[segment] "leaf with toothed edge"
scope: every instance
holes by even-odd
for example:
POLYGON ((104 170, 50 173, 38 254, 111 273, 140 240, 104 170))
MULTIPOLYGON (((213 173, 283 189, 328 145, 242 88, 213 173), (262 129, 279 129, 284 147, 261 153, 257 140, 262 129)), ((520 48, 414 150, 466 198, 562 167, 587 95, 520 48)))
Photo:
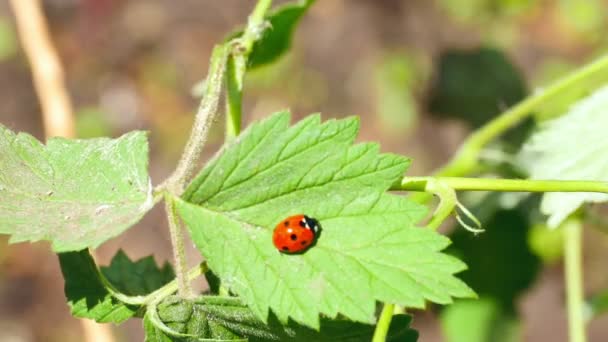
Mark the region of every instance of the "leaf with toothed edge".
MULTIPOLYGON (((240 299, 233 297, 203 296, 191 301, 185 300, 174 297, 168 298, 158 306, 156 320, 149 312, 144 319, 144 325, 146 333, 146 341, 199 341, 203 339, 211 341, 227 340, 234 341, 246 340, 252 342, 285 341, 304 342, 308 341, 323 342, 355 342, 371 340, 375 329, 374 325, 363 324, 339 319, 337 320, 321 319, 320 331, 313 330, 290 321, 287 325, 282 325, 274 315, 270 316, 267 324, 260 321, 240 299), (159 328, 159 324, 165 327, 159 328)), ((392 320, 386 341, 415 342, 418 336, 417 332, 409 327, 411 320, 411 316, 405 315, 395 315, 392 320)))
POLYGON ((10 242, 51 240, 54 252, 74 251, 94 247, 121 233, 139 220, 153 205, 151 183, 147 173, 148 159, 148 149, 146 132, 131 132, 117 139, 100 138, 85 140, 73 140, 61 138, 51 138, 45 146, 28 134, 15 134, 0 124, 0 234, 11 234, 10 242))
POLYGON ((281 112, 254 124, 210 161, 187 189, 181 200, 176 198, 178 212, 188 227, 194 242, 224 286, 240 296, 260 319, 266 320, 270 308, 282 323, 289 319, 319 329, 319 313, 332 318, 340 314, 352 320, 367 323, 375 322, 375 304, 377 300, 395 303, 409 307, 422 308, 427 300, 439 303, 450 303, 453 297, 472 297, 475 293, 453 275, 466 267, 463 263, 440 252, 450 243, 448 239, 433 231, 414 226, 424 217, 426 209, 402 196, 386 193, 391 184, 404 175, 409 159, 391 154, 379 154, 378 144, 352 144, 358 131, 358 118, 320 122, 320 115, 313 115, 289 127, 289 113, 281 112), (286 255, 277 251, 272 243, 272 233, 276 224, 284 218, 297 213, 303 213, 318 219, 322 230, 315 246, 300 255, 286 255))

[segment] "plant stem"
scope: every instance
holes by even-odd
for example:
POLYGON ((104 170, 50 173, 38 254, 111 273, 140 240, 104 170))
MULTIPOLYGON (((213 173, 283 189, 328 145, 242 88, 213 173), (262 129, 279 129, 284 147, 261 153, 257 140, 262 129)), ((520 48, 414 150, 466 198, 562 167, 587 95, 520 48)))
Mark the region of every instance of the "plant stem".
MULTIPOLYGON (((179 291, 179 280, 173 280, 145 297, 144 304, 149 303, 156 302, 160 302, 164 298, 172 294, 176 291, 179 291)), ((187 279, 191 280, 195 279, 206 272, 208 270, 207 265, 204 262, 189 270, 186 274, 187 279)))
POLYGON ((248 24, 242 36, 235 41, 234 47, 228 60, 226 72, 227 77, 226 116, 226 136, 227 140, 231 140, 239 134, 241 128, 242 114, 242 92, 249 54, 250 54, 256 41, 260 39, 265 29, 265 16, 272 3, 272 0, 259 0, 248 20, 248 24))
POLYGON ((183 191, 186 183, 191 177, 197 167, 204 144, 206 143, 209 130, 217 113, 218 104, 221 93, 227 57, 228 57, 228 48, 222 44, 214 48, 212 53, 209 70, 206 81, 205 91, 198 110, 196 114, 192 131, 182 155, 174 172, 161 188, 165 187, 174 195, 179 196, 183 191))
POLYGON ((563 78, 541 91, 536 92, 499 116, 478 129, 467 138, 454 158, 436 173, 437 176, 456 176, 469 174, 476 167, 479 154, 485 145, 509 129, 513 127, 531 114, 536 108, 561 95, 566 91, 580 86, 598 73, 603 72, 608 70, 608 56, 604 56, 563 78))
POLYGON ((244 76, 244 71, 238 71, 239 68, 244 68, 241 66, 237 66, 238 60, 242 63, 242 58, 238 58, 238 59, 231 55, 228 59, 226 71, 227 86, 226 105, 226 132, 225 136, 227 141, 231 140, 239 134, 241 129, 242 113, 242 91, 244 76))
POLYGON ((168 194, 165 198, 165 207, 167 215, 174 258, 174 263, 178 286, 178 294, 185 298, 189 298, 193 296, 192 288, 186 274, 187 261, 186 261, 183 237, 180 221, 175 210, 175 203, 171 197, 168 194))
POLYGON ((389 329, 394 311, 394 304, 385 303, 382 311, 376 326, 372 341, 373 342, 385 342, 389 329))
POLYGON ((493 191, 516 192, 587 192, 608 193, 608 182, 600 181, 579 181, 557 180, 530 180, 508 179, 466 178, 460 177, 404 177, 401 184, 394 186, 391 190, 418 191, 430 191, 428 188, 431 181, 436 182, 438 181, 457 191, 493 191))
POLYGON ((569 342, 586 342, 585 329, 585 322, 583 314, 584 302, 582 281, 582 224, 579 218, 570 218, 564 225, 565 275, 569 332, 569 342))

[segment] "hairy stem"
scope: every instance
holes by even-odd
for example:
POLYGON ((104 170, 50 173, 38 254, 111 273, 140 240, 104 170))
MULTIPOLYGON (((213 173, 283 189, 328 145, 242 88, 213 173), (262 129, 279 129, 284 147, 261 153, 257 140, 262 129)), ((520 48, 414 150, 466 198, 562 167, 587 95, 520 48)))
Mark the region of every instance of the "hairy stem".
POLYGON ((382 311, 376 326, 373 337, 372 342, 383 342, 386 340, 394 311, 394 304, 385 303, 382 311))
POLYGON ((206 143, 209 130, 217 113, 218 105, 221 94, 226 63, 228 55, 228 48, 223 45, 220 45, 215 47, 212 53, 209 70, 206 81, 205 91, 197 112, 191 134, 182 155, 174 172, 162 187, 166 187, 172 194, 179 196, 183 192, 186 182, 188 182, 198 165, 202 149, 206 143))
POLYGON ((181 223, 175 209, 175 204, 172 198, 168 194, 165 198, 165 207, 167 215, 174 258, 174 263, 178 286, 178 294, 185 298, 189 298, 193 296, 193 294, 190 282, 187 278, 186 270, 187 266, 181 223))
POLYGON ((582 222, 577 218, 570 218, 564 225, 564 231, 565 271, 565 275, 567 302, 567 306, 569 329, 569 342, 586 342, 585 329, 585 322, 583 314, 584 305, 582 271, 582 222))
POLYGON ((586 66, 559 80, 545 89, 537 92, 522 101, 496 118, 486 124, 471 134, 462 145, 459 151, 453 159, 436 173, 437 176, 457 176, 469 174, 475 169, 479 155, 483 147, 497 137, 520 122, 527 117, 536 109, 540 106, 560 96, 567 91, 581 86, 599 73, 608 71, 608 56, 604 56, 591 63, 586 66))

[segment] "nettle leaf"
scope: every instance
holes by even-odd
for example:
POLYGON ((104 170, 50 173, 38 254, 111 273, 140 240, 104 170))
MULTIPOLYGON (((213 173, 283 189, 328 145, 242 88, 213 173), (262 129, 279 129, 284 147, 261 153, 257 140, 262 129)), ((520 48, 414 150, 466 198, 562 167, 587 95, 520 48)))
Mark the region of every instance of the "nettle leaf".
POLYGON ((315 0, 302 0, 295 2, 286 4, 278 8, 266 17, 270 27, 264 30, 261 38, 255 42, 248 60, 248 68, 250 69, 274 62, 278 58, 288 51, 291 45, 292 37, 296 27, 302 17, 315 0))
MULTIPOLYGON (((185 301, 173 296, 158 306, 158 315, 162 323, 172 330, 177 334, 187 334, 193 336, 171 336, 154 325, 153 320, 147 315, 144 321, 147 341, 193 341, 208 340, 212 341, 225 340, 246 340, 250 342, 279 341, 357 342, 371 340, 375 326, 342 320, 321 319, 320 331, 316 331, 291 321, 285 326, 280 323, 275 316, 271 315, 267 323, 262 322, 240 299, 233 297, 223 297, 203 296, 194 301, 185 301)), ((397 315, 393 318, 386 341, 397 341, 404 342, 417 340, 418 334, 415 330, 410 329, 411 317, 407 315, 397 315)))
POLYGON ((147 172, 148 156, 147 138, 145 132, 132 132, 114 140, 105 138, 85 140, 72 140, 61 138, 51 138, 45 146, 28 134, 16 134, 0 125, 0 234, 12 234, 10 242, 50 240, 54 251, 63 252, 96 247, 105 241, 121 233, 141 218, 152 206, 152 189, 147 172))
MULTIPOLYGON (((524 146, 520 154, 520 159, 528 171, 531 179, 577 180, 602 181, 608 181, 608 140, 605 136, 605 129, 608 125, 608 87, 603 87, 588 97, 575 104, 568 113, 556 119, 543 123, 540 130, 534 134, 524 146)), ((585 202, 603 202, 608 200, 608 195, 595 193, 548 193, 543 195, 541 206, 541 211, 549 216, 548 225, 555 228, 567 217, 585 202)))
POLYGON ((463 262, 439 252, 449 244, 448 239, 433 231, 413 226, 424 216, 426 209, 404 197, 384 192, 403 174, 409 163, 405 157, 389 154, 379 154, 377 144, 352 145, 359 127, 357 118, 330 120, 322 124, 319 115, 312 115, 289 128, 289 113, 283 112, 251 125, 233 144, 229 145, 206 166, 187 189, 182 200, 177 200, 178 211, 190 230, 193 240, 213 271, 222 279, 222 284, 243 298, 257 316, 266 321, 270 308, 282 322, 287 322, 289 317, 308 326, 319 328, 318 314, 335 317, 340 313, 352 320, 369 323, 375 322, 375 300, 395 303, 409 307, 422 308, 427 300, 439 303, 450 303, 453 297, 471 297, 475 294, 453 274, 465 269, 463 262), (314 247, 299 255, 283 255, 272 244, 273 229, 284 217, 303 212, 319 220, 322 231, 314 247))
POLYGON ((146 257, 134 262, 120 249, 112 260, 110 265, 106 267, 101 267, 101 272, 110 282, 114 287, 122 293, 131 296, 144 295, 148 294, 161 287, 175 278, 175 274, 170 264, 166 262, 160 269, 154 260, 153 256, 146 257))
POLYGON ((76 317, 93 319, 98 322, 107 323, 107 322, 120 323, 136 315, 139 308, 135 306, 126 305, 112 296, 101 279, 95 263, 89 252, 86 250, 76 252, 59 253, 59 259, 63 276, 65 280, 65 292, 72 315, 76 317))
POLYGON ((152 256, 146 257, 134 262, 121 250, 115 255, 110 265, 99 270, 90 254, 87 250, 76 252, 58 253, 61 267, 65 282, 65 292, 72 314, 76 317, 89 318, 101 322, 110 322, 119 323, 138 314, 140 307, 136 305, 128 305, 115 298, 101 277, 100 272, 105 276, 112 286, 122 294, 131 296, 144 295, 152 292, 174 279, 173 269, 167 263, 160 269, 156 264, 152 256))

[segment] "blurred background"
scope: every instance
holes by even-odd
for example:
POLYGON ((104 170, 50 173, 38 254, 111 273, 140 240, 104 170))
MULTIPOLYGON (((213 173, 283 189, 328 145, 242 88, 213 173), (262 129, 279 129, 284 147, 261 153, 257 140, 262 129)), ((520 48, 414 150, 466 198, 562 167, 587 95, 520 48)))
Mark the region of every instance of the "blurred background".
MULTIPOLYGON (((409 175, 427 175, 450 158, 468 133, 524 97, 608 50, 608 1, 604 0, 374 0, 318 0, 299 25, 290 52, 275 63, 247 74, 244 107, 244 124, 289 107, 297 119, 313 112, 322 112, 325 118, 361 115, 361 141, 380 141, 383 151, 401 153, 414 159, 409 175)), ((65 68, 67 85, 76 110, 78 137, 117 136, 134 129, 149 130, 151 146, 151 176, 156 185, 172 171, 187 137, 197 103, 196 86, 205 76, 212 46, 242 24, 253 7, 254 0, 44 0, 44 7, 54 43, 65 68)), ((474 341, 463 329, 488 329, 487 341, 567 341, 567 326, 564 296, 560 230, 546 230, 537 211, 537 196, 463 194, 463 198, 483 222, 488 233, 475 237, 461 229, 452 232, 449 222, 444 229, 455 240, 451 251, 470 265, 462 277, 481 294, 482 300, 414 313, 414 327, 420 331, 421 341, 474 341)), ((6 236, 0 236, 0 341, 83 341, 81 325, 70 316, 63 293, 63 283, 57 259, 46 243, 8 245, 6 236)), ((28 65, 16 33, 14 18, 7 2, 0 2, 0 122, 14 131, 24 131, 44 140, 40 110, 28 65)), ((159 263, 171 259, 170 243, 163 212, 158 207, 125 234, 104 244, 97 252, 99 262, 106 265, 120 247, 134 260, 152 254, 159 263)), ((563 113, 567 103, 552 103, 486 151, 487 176, 524 177, 510 159, 535 123, 563 113)), ((608 287, 608 240, 606 225, 600 222, 586 226, 584 252, 585 290, 590 298, 608 287)), ((141 321, 133 320, 113 329, 118 341, 143 341, 141 321)), ((589 341, 608 341, 608 318, 597 317, 588 325, 589 341)), ((223 142, 223 120, 218 120, 204 154, 209 157, 223 142)), ((200 262, 200 256, 190 247, 189 263, 200 262)), ((598 206, 591 209, 598 214, 604 209, 598 206)))

